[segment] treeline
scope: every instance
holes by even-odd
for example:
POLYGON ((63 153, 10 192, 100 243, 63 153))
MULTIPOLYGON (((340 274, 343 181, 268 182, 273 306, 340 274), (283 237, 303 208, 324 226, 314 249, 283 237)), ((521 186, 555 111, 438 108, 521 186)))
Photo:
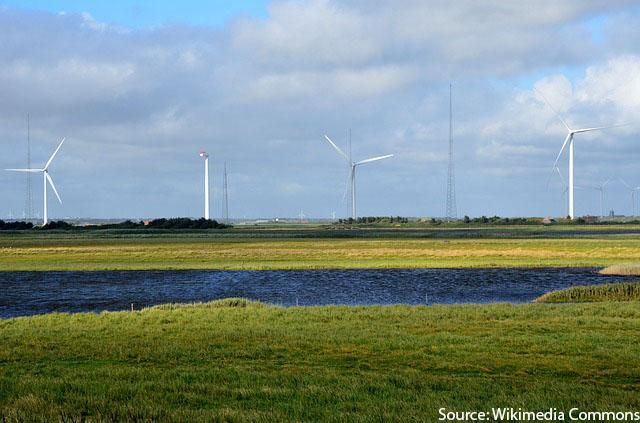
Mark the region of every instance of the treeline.
POLYGON ((222 229, 230 227, 230 225, 226 225, 218 222, 215 220, 200 218, 201 219, 179 218, 162 218, 153 220, 146 223, 144 222, 139 222, 136 224, 130 221, 126 221, 121 224, 131 228, 166 229, 222 229), (132 224, 137 226, 130 227, 132 224))
POLYGON ((536 218, 507 218, 509 217, 502 218, 498 216, 488 217, 484 216, 473 218, 468 217, 470 216, 466 216, 461 220, 466 224, 491 224, 498 225, 502 224, 509 225, 541 224, 541 220, 536 218))
POLYGON ((2 220, 0 220, 0 230, 22 230, 31 229, 33 228, 33 224, 29 222, 20 221, 6 222, 2 220))
POLYGON ((129 220, 120 223, 96 225, 80 226, 73 225, 65 221, 51 221, 43 226, 35 226, 29 222, 5 222, 0 219, 0 230, 27 230, 31 229, 46 230, 95 230, 118 229, 164 229, 169 230, 192 229, 221 229, 228 228, 231 226, 220 223, 215 220, 182 218, 162 218, 148 221, 140 221, 136 222, 129 220))
POLYGON ((356 219, 351 218, 345 219, 339 219, 337 224, 364 224, 387 223, 408 223, 410 219, 403 217, 397 216, 395 217, 392 216, 388 217, 359 217, 356 219))

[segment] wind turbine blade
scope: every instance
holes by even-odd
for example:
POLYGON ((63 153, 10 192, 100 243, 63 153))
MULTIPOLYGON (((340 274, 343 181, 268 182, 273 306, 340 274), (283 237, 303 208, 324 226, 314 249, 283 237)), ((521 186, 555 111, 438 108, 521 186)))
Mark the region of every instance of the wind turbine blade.
POLYGON ((349 190, 351 186, 351 182, 353 175, 353 167, 352 169, 348 175, 347 180, 345 184, 345 188, 342 201, 346 201, 349 190))
POLYGON ((43 171, 43 169, 5 169, 6 171, 23 172, 32 172, 34 173, 43 171))
POLYGON ((623 124, 619 125, 615 125, 599 127, 588 128, 578 129, 571 132, 575 133, 581 133, 599 130, 614 128, 629 125, 627 124, 623 124))
POLYGON ((325 138, 336 151, 342 156, 350 163, 350 161, 348 157, 332 140, 326 135, 324 135, 325 138))
POLYGON ((368 163, 385 159, 390 158, 394 156, 393 154, 389 154, 391 155, 386 155, 372 158, 363 160, 355 163, 356 166, 359 165, 368 163))
POLYGON ((632 187, 628 184, 623 179, 619 177, 618 180, 619 178, 619 180, 627 189, 632 190, 632 187))
POLYGON ((542 92, 534 88, 535 91, 542 97, 544 101, 551 110, 555 113, 558 118, 563 124, 567 129, 568 131, 572 131, 571 129, 565 121, 561 116, 559 112, 554 108, 546 98, 542 92))
POLYGON ((45 173, 46 178, 48 182, 53 190, 60 204, 62 204, 62 201, 58 193, 52 180, 52 179, 48 173, 45 173))
POLYGON ((565 180, 561 173, 559 168, 557 166, 553 169, 555 169, 560 178, 562 182, 562 185, 566 187, 567 185, 565 180))
POLYGON ((553 168, 557 168, 557 165, 560 158, 567 144, 573 135, 572 133, 569 133, 565 139, 565 140, 560 150, 554 163, 553 168))
POLYGON ((64 142, 66 138, 63 138, 54 152, 47 162, 44 167, 45 171, 49 166, 56 155, 64 142))

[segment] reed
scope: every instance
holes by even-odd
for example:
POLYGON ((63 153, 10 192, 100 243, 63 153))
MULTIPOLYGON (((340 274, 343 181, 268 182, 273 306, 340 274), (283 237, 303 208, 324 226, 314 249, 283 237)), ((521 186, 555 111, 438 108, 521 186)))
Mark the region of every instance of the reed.
POLYGON ((635 263, 631 264, 621 264, 613 265, 606 267, 600 271, 600 274, 606 275, 629 276, 640 276, 640 263, 635 263))
POLYGON ((600 285, 576 286, 556 291, 549 292, 538 298, 534 301, 541 303, 564 303, 599 302, 636 301, 640 301, 640 282, 628 282, 624 283, 615 283, 600 285))

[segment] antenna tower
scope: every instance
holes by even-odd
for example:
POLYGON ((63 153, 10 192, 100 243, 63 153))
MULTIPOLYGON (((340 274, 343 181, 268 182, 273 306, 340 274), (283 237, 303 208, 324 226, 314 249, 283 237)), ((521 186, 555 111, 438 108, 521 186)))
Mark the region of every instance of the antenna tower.
POLYGON ((455 189, 454 159, 453 130, 452 101, 452 84, 450 84, 450 88, 449 121, 449 158, 448 171, 447 188, 446 211, 446 217, 447 221, 451 221, 457 218, 457 213, 455 189))

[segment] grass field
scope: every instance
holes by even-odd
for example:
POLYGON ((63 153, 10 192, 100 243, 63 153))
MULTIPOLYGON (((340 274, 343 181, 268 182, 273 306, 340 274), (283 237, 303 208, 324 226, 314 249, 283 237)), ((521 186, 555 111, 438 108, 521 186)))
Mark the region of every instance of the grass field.
POLYGON ((56 314, 0 321, 0 415, 15 420, 121 420, 148 419, 228 421, 347 421, 436 421, 440 406, 452 410, 486 410, 492 407, 521 407, 528 410, 581 408, 587 410, 640 410, 640 304, 529 305, 342 307, 279 308, 235 300, 194 306, 163 306, 136 312, 67 315, 56 314))
POLYGON ((56 232, 33 231, 24 233, 0 233, 0 271, 23 270, 104 270, 223 269, 246 270, 279 269, 362 268, 535 267, 572 266, 603 266, 640 261, 640 237, 631 233, 636 227, 625 227, 623 232, 618 226, 574 227, 526 227, 474 228, 463 230, 422 231, 406 230, 379 230, 339 231, 317 228, 310 230, 281 230, 250 228, 219 231, 181 232, 118 231, 56 232))

